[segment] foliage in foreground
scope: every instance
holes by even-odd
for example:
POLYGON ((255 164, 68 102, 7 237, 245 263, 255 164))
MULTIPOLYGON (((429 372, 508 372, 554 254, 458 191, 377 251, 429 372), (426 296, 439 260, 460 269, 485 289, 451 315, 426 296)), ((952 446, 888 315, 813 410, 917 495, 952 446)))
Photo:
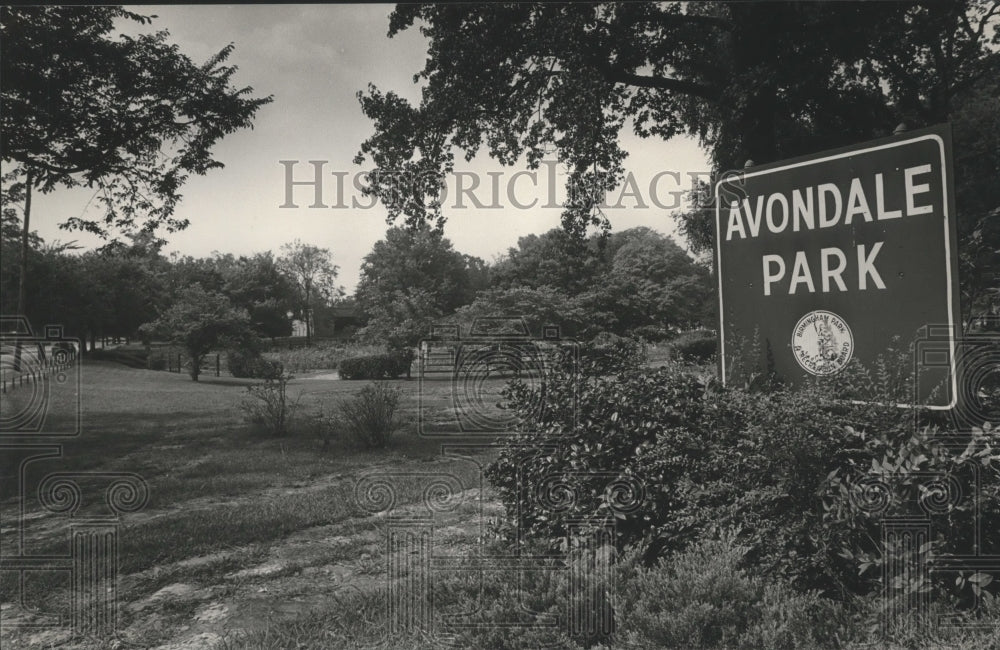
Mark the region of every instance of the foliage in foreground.
MULTIPOLYGON (((719 535, 721 528, 736 528, 749 565, 801 591, 819 589, 826 596, 842 599, 879 592, 881 586, 881 523, 884 516, 923 514, 931 503, 933 538, 916 553, 969 553, 977 516, 981 532, 1000 529, 1000 457, 996 432, 985 427, 962 438, 927 421, 914 428, 914 412, 897 408, 894 401, 859 405, 835 399, 831 387, 818 384, 798 390, 772 386, 768 392, 729 387, 674 366, 655 369, 622 368, 613 375, 596 376, 562 367, 553 370, 542 393, 514 381, 507 393, 508 407, 517 409, 523 432, 507 440, 500 456, 486 471, 507 509, 509 526, 556 547, 573 519, 615 525, 619 549, 636 544, 646 565, 719 535)), ((892 597, 929 591, 950 604, 974 607, 975 597, 997 593, 984 574, 967 573, 964 577, 939 573, 920 583, 916 575, 889 584, 892 597)), ((997 552, 994 542, 982 542, 982 553, 997 552)))
POLYGON ((267 433, 274 436, 284 436, 289 432, 292 419, 297 406, 299 402, 290 400, 287 391, 287 385, 293 376, 282 374, 276 377, 270 377, 261 383, 247 387, 247 396, 240 405, 246 419, 251 424, 260 427, 267 433))
POLYGON ((768 648, 772 650, 838 647, 837 636, 843 636, 843 608, 813 592, 799 593, 785 585, 747 570, 743 563, 749 548, 738 546, 732 533, 724 533, 720 539, 700 541, 687 550, 646 569, 634 560, 624 565, 623 592, 619 603, 621 638, 627 647, 704 648, 768 648))
POLYGON ((336 425, 342 427, 349 436, 359 445, 369 448, 382 448, 386 446, 399 424, 395 417, 401 394, 399 387, 392 387, 384 382, 374 382, 365 386, 354 396, 343 400, 339 403, 337 415, 334 419, 336 425))

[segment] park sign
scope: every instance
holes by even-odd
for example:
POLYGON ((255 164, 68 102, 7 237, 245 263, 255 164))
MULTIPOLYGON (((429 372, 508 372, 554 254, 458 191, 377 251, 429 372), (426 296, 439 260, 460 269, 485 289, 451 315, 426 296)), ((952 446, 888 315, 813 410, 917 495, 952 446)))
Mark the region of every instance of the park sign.
POLYGON ((955 406, 956 382, 954 329, 959 322, 950 126, 940 125, 846 148, 746 169, 718 182, 715 189, 720 328, 720 368, 723 379, 745 349, 759 349, 762 363, 784 380, 796 384, 811 377, 836 375, 854 358, 870 369, 897 337, 904 345, 931 331, 949 333, 936 350, 940 382, 922 381, 916 403, 940 410, 955 406))

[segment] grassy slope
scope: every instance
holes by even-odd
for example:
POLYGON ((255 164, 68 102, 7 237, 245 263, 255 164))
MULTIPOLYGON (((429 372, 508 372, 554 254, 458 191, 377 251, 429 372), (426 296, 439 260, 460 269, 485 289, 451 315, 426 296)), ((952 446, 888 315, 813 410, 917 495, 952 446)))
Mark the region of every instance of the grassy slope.
MULTIPOLYGON (((458 477, 465 488, 479 485, 479 468, 468 460, 440 458, 440 441, 416 436, 417 381, 401 381, 403 429, 389 450, 363 451, 335 439, 327 450, 308 426, 299 426, 292 435, 278 440, 253 431, 243 423, 239 406, 249 381, 208 377, 195 384, 186 375, 131 369, 109 363, 91 362, 83 365, 83 435, 65 443, 63 458, 39 466, 29 476, 28 495, 45 472, 136 472, 149 484, 149 502, 141 512, 124 516, 120 547, 120 628, 124 645, 144 648, 172 637, 198 599, 175 598, 153 629, 142 621, 148 614, 140 604, 161 589, 176 582, 209 589, 214 598, 239 589, 247 580, 231 577, 264 561, 286 540, 313 529, 349 542, 309 557, 314 566, 355 557, 360 545, 349 543, 352 538, 377 537, 380 526, 358 507, 354 494, 355 478, 372 469, 444 472, 458 477)), ((289 388, 302 414, 331 409, 337 400, 358 390, 362 382, 296 380, 289 388)), ((32 554, 66 554, 68 521, 51 515, 31 519, 27 529, 32 554)), ((30 573, 27 604, 63 612, 68 605, 68 581, 62 573, 30 573)), ((404 479, 396 499, 400 507, 421 500, 426 481, 419 476, 404 479)), ((16 513, 8 467, 3 496, 4 532, 16 513)), ((3 601, 10 602, 15 593, 12 573, 4 573, 0 589, 3 601)), ((429 386, 437 402, 447 402, 448 381, 429 386)), ((283 564, 279 574, 303 569, 300 562, 283 564)), ((81 514, 101 506, 86 500, 81 514)), ((29 516, 38 511, 28 499, 29 516)))

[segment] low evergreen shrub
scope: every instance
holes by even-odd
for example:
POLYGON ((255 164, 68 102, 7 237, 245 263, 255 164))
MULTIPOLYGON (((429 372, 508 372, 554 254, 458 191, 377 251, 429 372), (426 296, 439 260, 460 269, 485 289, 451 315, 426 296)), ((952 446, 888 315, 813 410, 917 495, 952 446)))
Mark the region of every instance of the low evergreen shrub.
POLYGON ((343 359, 340 363, 338 370, 341 379, 356 380, 377 380, 397 378, 403 375, 408 375, 413 356, 410 350, 395 352, 343 359))
POLYGON ((694 330, 678 335, 670 344, 676 358, 681 361, 698 364, 710 363, 716 357, 718 346, 718 337, 715 333, 708 330, 694 330))
POLYGON ((238 378, 269 379, 276 379, 282 375, 284 369, 281 362, 264 359, 260 354, 255 351, 243 349, 235 349, 228 352, 226 358, 227 367, 232 376, 238 378))

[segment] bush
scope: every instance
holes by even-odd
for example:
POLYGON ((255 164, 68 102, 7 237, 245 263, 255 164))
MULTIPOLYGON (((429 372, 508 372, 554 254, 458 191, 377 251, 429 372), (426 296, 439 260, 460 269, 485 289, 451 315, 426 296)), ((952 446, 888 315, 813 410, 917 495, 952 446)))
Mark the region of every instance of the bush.
POLYGON ((395 415, 401 392, 398 388, 393 388, 382 382, 375 382, 364 387, 354 396, 339 403, 339 423, 356 442, 367 448, 384 448, 398 425, 395 415))
MULTIPOLYGON (((602 377, 553 372, 540 390, 513 381, 505 393, 506 406, 515 410, 525 433, 507 437, 498 459, 486 469, 512 522, 526 535, 555 542, 563 537, 571 519, 614 522, 618 546, 642 544, 647 562, 716 534, 718 526, 743 526, 745 542, 754 549, 752 561, 798 588, 859 588, 855 570, 825 544, 832 536, 822 521, 820 493, 825 477, 842 464, 849 449, 857 446, 842 426, 853 415, 837 411, 852 408, 832 401, 822 386, 799 391, 781 390, 765 393, 722 387, 691 372, 671 366, 654 369, 637 368, 602 377), (539 486, 560 483, 565 503, 555 504, 539 495, 539 486), (616 493, 635 503, 615 503, 616 493)), ((907 420, 906 414, 887 406, 885 419, 907 420)), ((871 422, 874 415, 857 412, 871 422)))
POLYGON ((676 358, 682 361, 698 364, 708 363, 715 358, 718 346, 718 335, 708 330, 693 330, 679 335, 670 344, 676 358))
MULTIPOLYGON (((497 567, 484 573, 491 579, 469 579, 479 571, 449 571, 439 580, 435 580, 433 596, 436 609, 452 612, 467 612, 469 603, 481 603, 473 612, 461 618, 473 625, 458 627, 452 647, 492 650, 514 650, 541 648, 552 650, 582 650, 593 645, 583 634, 573 639, 566 623, 572 600, 591 595, 572 594, 564 569, 520 571, 517 579, 503 579, 510 572, 498 561, 497 567)), ((496 550, 510 554, 524 549, 500 548, 496 550)), ((553 557, 546 564, 558 566, 559 560, 553 557)), ((588 621, 578 621, 584 627, 588 621)), ((460 562, 471 562, 463 557, 460 562)))
POLYGON ((273 380, 278 378, 283 374, 284 368, 280 361, 271 361, 264 359, 258 352, 242 349, 236 349, 228 351, 226 359, 229 371, 233 377, 240 378, 269 379, 273 380))
POLYGON ((247 387, 247 397, 240 405, 248 422, 261 428, 270 435, 283 436, 289 432, 292 418, 297 407, 298 401, 290 401, 287 394, 287 384, 292 377, 288 375, 281 375, 276 378, 268 378, 262 383, 247 387))
POLYGON ((407 350, 400 352, 396 352, 343 359, 338 369, 341 379, 355 380, 360 379, 378 380, 395 378, 404 375, 408 375, 413 356, 412 350, 407 350))
POLYGON ((266 358, 280 361, 288 372, 299 373, 315 370, 329 370, 338 369, 342 360, 346 358, 378 354, 382 348, 377 346, 350 344, 317 344, 312 346, 293 349, 284 349, 266 353, 266 358))
POLYGON ((623 337, 608 333, 602 333, 593 339, 590 343, 579 346, 580 372, 595 376, 609 375, 625 371, 634 370, 642 366, 646 360, 646 346, 637 340, 623 337))
POLYGON ((799 594, 784 586, 747 573, 742 566, 747 549, 736 544, 734 536, 726 534, 720 540, 702 541, 676 556, 662 560, 649 569, 635 563, 624 566, 619 621, 620 637, 627 647, 654 648, 734 648, 784 650, 836 647, 841 617, 837 608, 814 592, 799 594))
POLYGON ((977 540, 977 532, 1000 530, 1000 434, 987 423, 963 437, 949 435, 929 425, 911 433, 908 429, 847 427, 847 435, 854 443, 848 446, 845 462, 827 476, 822 487, 827 544, 854 568, 860 578, 867 577, 867 588, 882 591, 891 599, 906 599, 913 593, 930 593, 946 601, 970 607, 982 598, 995 599, 998 595, 996 580, 987 573, 970 570, 922 575, 918 572, 892 584, 882 585, 883 566, 890 561, 896 566, 927 561, 927 554, 941 556, 960 555, 977 546, 982 555, 1000 555, 1000 537, 988 534, 977 540), (872 541, 879 539, 882 523, 887 519, 928 519, 934 533, 922 549, 904 545, 887 551, 872 541))
MULTIPOLYGON (((1000 529, 1000 440, 988 425, 962 437, 924 424, 914 429, 915 413, 896 407, 897 399, 877 389, 896 390, 890 369, 876 369, 873 375, 844 376, 795 390, 773 386, 767 391, 720 385, 677 367, 626 369, 616 375, 596 377, 555 369, 540 390, 512 381, 505 393, 506 406, 515 410, 523 432, 506 438, 497 460, 486 469, 512 523, 523 535, 557 544, 573 520, 614 522, 619 548, 638 543, 648 563, 716 535, 720 527, 740 527, 754 566, 798 590, 821 589, 830 593, 868 594, 880 588, 880 527, 882 515, 925 516, 929 504, 954 498, 934 520, 935 537, 929 548, 936 553, 961 553, 972 547, 977 515, 981 531, 1000 529), (862 405, 838 398, 861 390, 870 399, 862 405), (884 498, 889 506, 883 511, 864 502, 884 498), (977 491, 973 468, 984 480, 977 491)), ((970 571, 958 576, 941 572, 934 574, 935 583, 899 585, 901 590, 935 590, 972 606, 973 596, 996 591, 998 581, 970 571)), ((981 553, 1000 553, 1000 542, 982 538, 981 553)))
POLYGON ((662 326, 648 325, 642 325, 634 328, 630 330, 629 334, 634 337, 640 338, 651 343, 657 343, 670 340, 675 334, 670 329, 662 326))

